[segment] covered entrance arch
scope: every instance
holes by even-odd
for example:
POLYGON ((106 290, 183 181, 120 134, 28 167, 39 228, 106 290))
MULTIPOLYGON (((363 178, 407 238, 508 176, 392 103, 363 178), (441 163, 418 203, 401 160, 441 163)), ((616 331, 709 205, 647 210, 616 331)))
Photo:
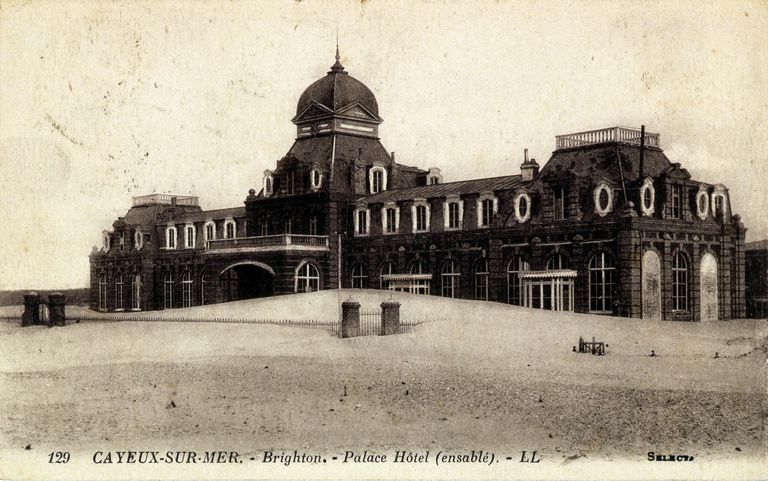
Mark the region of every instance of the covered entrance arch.
POLYGON ((221 291, 221 298, 223 302, 272 296, 274 291, 274 270, 266 264, 254 261, 235 263, 222 270, 219 276, 219 280, 221 291))

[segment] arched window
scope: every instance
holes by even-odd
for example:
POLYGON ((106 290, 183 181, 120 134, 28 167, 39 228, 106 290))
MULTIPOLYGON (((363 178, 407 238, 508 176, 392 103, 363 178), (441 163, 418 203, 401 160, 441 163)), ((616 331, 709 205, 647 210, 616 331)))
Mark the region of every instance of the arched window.
POLYGON ((485 195, 478 200, 478 227, 490 227, 493 216, 496 210, 496 200, 493 196, 485 195))
POLYGON ((296 274, 296 292, 313 292, 319 290, 320 278, 318 269, 311 263, 307 262, 300 266, 296 274))
POLYGON ((192 307, 192 300, 193 284, 192 275, 189 270, 185 270, 182 274, 182 307, 192 307))
POLYGON ((166 271, 164 275, 164 308, 167 309, 173 308, 173 298, 174 282, 173 273, 170 271, 166 271))
POLYGON ((123 291, 124 285, 123 278, 122 274, 118 273, 115 277, 115 310, 120 310, 120 311, 124 310, 123 297, 123 291))
POLYGON ((386 189, 386 184, 387 180, 386 169, 381 166, 373 166, 369 171, 369 181, 370 193, 375 194, 381 192, 386 189))
POLYGON ((185 226, 185 248, 194 248, 195 246, 196 229, 194 225, 190 223, 185 226))
POLYGON ((221 277, 221 279, 224 297, 224 301, 227 302, 234 301, 239 299, 239 279, 237 273, 234 268, 227 270, 221 277))
POLYGON ((205 224, 205 228, 204 233, 205 237, 205 241, 209 241, 217 239, 216 238, 216 226, 214 222, 212 221, 207 221, 205 224))
POLYGON ((131 277, 131 310, 141 310, 141 277, 139 273, 134 272, 131 277))
POLYGON ((488 300, 488 286, 489 276, 487 259, 483 258, 476 264, 474 276, 475 294, 475 299, 482 300, 488 300))
POLYGON ((200 305, 206 305, 206 290, 208 281, 207 277, 208 271, 204 269, 200 275, 200 305))
POLYGON ((380 289, 384 290, 389 289, 389 282, 382 277, 384 276, 393 274, 393 266, 392 262, 386 261, 382 266, 380 272, 380 289))
POLYGON ((672 298, 674 311, 686 311, 689 309, 688 268, 688 260, 682 252, 678 252, 673 256, 672 263, 673 286, 672 298))
POLYGON ((236 237, 236 224, 234 219, 227 219, 224 226, 225 230, 224 231, 224 237, 227 239, 232 239, 236 237))
POLYGON ((612 257, 603 251, 594 255, 589 262, 589 293, 590 311, 595 312, 612 312, 614 295, 615 281, 615 268, 612 257))
POLYGON ((400 210, 395 203, 387 203, 382 210, 382 225, 385 234, 394 234, 398 232, 399 228, 399 214, 400 210))
POLYGON ((107 310, 107 278, 106 274, 100 274, 98 280, 98 297, 99 309, 103 311, 107 310))
POLYGON ((143 234, 140 230, 136 230, 134 234, 134 247, 136 250, 140 250, 143 246, 143 234))
POLYGON ((429 230, 430 216, 429 206, 426 200, 422 199, 414 200, 412 207, 412 217, 413 215, 412 224, 413 232, 425 232, 429 230))
POLYGON ((444 297, 455 298, 458 293, 460 277, 460 271, 458 265, 455 260, 450 259, 442 266, 441 277, 441 295, 444 297))
POLYGON ((563 255, 559 253, 554 253, 549 259, 547 263, 546 270, 556 270, 567 269, 569 268, 569 264, 567 260, 563 255))
POLYGON ((176 244, 177 230, 174 224, 169 224, 166 228, 166 249, 176 249, 176 244))
POLYGON ((365 289, 367 282, 367 270, 363 264, 358 263, 353 266, 352 273, 352 287, 359 289, 365 289))
POLYGON ((508 303, 515 305, 522 305, 522 284, 520 278, 521 273, 529 270, 529 263, 519 256, 516 256, 509 261, 507 268, 508 303))
POLYGON ((108 252, 110 250, 111 246, 111 239, 109 234, 105 231, 102 238, 103 242, 103 247, 104 251, 108 252))
POLYGON ((264 171, 263 184, 263 192, 265 197, 271 196, 274 192, 274 181, 273 172, 269 170, 264 171))
POLYGON ((426 264, 423 260, 419 259, 414 262, 411 266, 410 271, 411 274, 423 274, 427 273, 427 269, 426 264))

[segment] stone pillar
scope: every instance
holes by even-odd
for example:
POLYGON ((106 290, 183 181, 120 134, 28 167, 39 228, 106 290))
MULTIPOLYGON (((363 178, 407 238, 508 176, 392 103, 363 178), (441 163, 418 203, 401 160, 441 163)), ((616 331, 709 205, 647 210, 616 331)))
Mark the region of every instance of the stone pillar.
POLYGON ((341 338, 355 337, 359 335, 360 317, 360 303, 349 300, 342 303, 342 316, 339 334, 341 338))
POLYGON ((39 316, 40 296, 35 292, 31 292, 24 296, 24 311, 22 315, 22 327, 38 324, 39 322, 39 316))
POLYGON ((382 314, 381 318, 382 320, 381 335, 388 335, 397 334, 399 331, 400 317, 399 313, 400 307, 400 303, 391 301, 381 303, 382 314))
POLYGON ((66 321, 65 309, 66 297, 64 294, 56 292, 49 295, 48 301, 49 309, 49 326, 66 326, 66 321))

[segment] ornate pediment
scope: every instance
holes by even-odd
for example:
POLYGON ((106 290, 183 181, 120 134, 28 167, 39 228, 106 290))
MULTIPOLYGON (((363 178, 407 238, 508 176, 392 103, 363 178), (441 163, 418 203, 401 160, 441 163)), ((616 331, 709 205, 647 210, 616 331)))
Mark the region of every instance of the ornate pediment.
POLYGON ((307 108, 293 119, 294 122, 299 122, 305 120, 331 115, 333 111, 325 106, 316 102, 312 102, 307 108))
POLYGON ((356 103, 343 107, 338 110, 338 115, 355 118, 358 119, 376 121, 380 121, 379 117, 373 114, 360 104, 356 102, 356 103))

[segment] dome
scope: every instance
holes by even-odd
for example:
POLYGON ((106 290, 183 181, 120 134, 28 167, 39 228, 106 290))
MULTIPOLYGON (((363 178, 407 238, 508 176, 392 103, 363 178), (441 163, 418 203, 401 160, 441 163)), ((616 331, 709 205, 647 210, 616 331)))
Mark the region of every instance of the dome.
POLYGON ((371 113, 378 117, 378 106, 374 94, 363 83, 352 77, 345 71, 339 60, 339 54, 337 48, 336 61, 327 75, 310 85, 302 94, 298 102, 296 116, 300 115, 313 101, 321 104, 335 111, 348 105, 358 103, 371 113))

